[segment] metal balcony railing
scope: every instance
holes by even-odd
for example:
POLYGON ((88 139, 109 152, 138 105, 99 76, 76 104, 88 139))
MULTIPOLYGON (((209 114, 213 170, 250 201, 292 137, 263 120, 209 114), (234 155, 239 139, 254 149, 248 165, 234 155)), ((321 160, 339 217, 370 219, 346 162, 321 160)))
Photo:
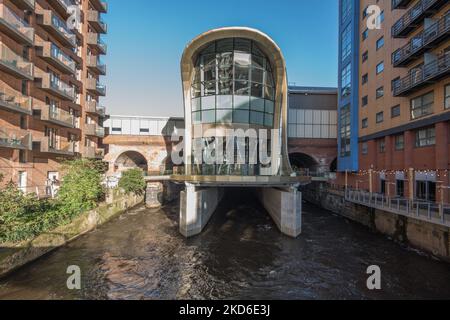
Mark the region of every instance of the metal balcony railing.
POLYGON ((394 88, 394 96, 406 95, 415 90, 418 89, 427 84, 431 81, 436 80, 447 75, 450 70, 450 54, 445 54, 430 63, 426 64, 419 68, 416 68, 410 71, 408 76, 400 80, 398 84, 394 88))
POLYGON ((450 227, 450 204, 440 204, 418 200, 413 200, 402 198, 389 197, 382 194, 370 193, 363 190, 355 190, 347 189, 345 192, 345 200, 350 202, 385 211, 400 215, 405 216, 443 226, 450 227))
POLYGON ((393 25, 392 30, 392 37, 404 37, 407 35, 417 27, 419 21, 425 17, 432 15, 435 12, 432 10, 444 4, 449 0, 421 0, 409 10, 393 25))
POLYGON ((13 51, 0 41, 0 67, 4 70, 15 75, 25 79, 32 80, 34 75, 34 64, 20 56, 13 51))
POLYGON ((0 85, 0 107, 9 111, 22 113, 30 115, 32 114, 32 98, 24 95, 17 91, 13 90, 5 85, 0 85))
POLYGON ((31 133, 25 130, 19 130, 4 128, 0 128, 0 147, 25 150, 32 150, 32 138, 31 133))
POLYGON ((438 21, 431 26, 426 29, 421 33, 415 36, 404 46, 395 51, 392 56, 393 64, 395 67, 404 66, 406 65, 425 51, 428 50, 431 45, 435 45, 442 41, 446 39, 450 33, 450 12, 445 15, 438 21))
POLYGON ((413 0, 392 0, 392 9, 403 9, 407 7, 413 0))
POLYGON ((8 34, 18 40, 22 43, 32 45, 34 41, 34 28, 30 27, 28 23, 26 22, 16 14, 4 4, 0 4, 0 25, 5 32, 8 32, 8 34))

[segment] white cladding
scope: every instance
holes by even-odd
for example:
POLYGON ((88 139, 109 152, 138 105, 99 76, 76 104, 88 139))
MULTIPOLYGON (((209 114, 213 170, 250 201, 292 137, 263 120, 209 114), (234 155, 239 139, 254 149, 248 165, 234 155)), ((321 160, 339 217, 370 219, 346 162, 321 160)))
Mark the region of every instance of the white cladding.
POLYGON ((337 139, 337 111, 333 110, 319 110, 297 109, 290 109, 288 121, 289 125, 288 130, 289 138, 303 138, 326 139, 337 139))
POLYGON ((104 122, 104 127, 109 129, 109 134, 114 135, 129 135, 152 136, 169 136, 173 133, 174 129, 184 129, 184 123, 183 119, 179 118, 146 117, 118 116, 110 116, 110 118, 104 122))

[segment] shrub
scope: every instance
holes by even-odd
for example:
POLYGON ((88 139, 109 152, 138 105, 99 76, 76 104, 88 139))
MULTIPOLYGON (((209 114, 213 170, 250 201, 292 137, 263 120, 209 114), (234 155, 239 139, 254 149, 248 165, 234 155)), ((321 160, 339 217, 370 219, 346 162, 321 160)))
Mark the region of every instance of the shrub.
POLYGON ((135 168, 136 169, 131 169, 127 171, 123 172, 122 176, 119 182, 119 187, 123 189, 127 194, 132 193, 138 194, 139 195, 143 194, 144 191, 146 187, 146 183, 145 183, 143 171, 141 169, 135 168))

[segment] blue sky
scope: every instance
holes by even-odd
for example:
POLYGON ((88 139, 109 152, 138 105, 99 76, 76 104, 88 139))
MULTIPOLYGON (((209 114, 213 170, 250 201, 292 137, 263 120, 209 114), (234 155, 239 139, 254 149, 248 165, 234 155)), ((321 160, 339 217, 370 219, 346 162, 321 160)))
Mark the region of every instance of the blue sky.
POLYGON ((110 12, 103 18, 108 24, 108 35, 104 38, 108 45, 108 54, 104 59, 108 68, 108 76, 102 80, 108 87, 107 97, 101 103, 106 106, 109 114, 117 115, 174 116, 183 116, 183 111, 179 63, 184 47, 194 37, 210 29, 227 26, 244 26, 256 28, 270 35, 281 48, 286 58, 289 81, 304 86, 337 86, 338 16, 338 0, 279 0, 275 2, 260 0, 231 0, 221 1, 191 0, 108 0, 110 12))

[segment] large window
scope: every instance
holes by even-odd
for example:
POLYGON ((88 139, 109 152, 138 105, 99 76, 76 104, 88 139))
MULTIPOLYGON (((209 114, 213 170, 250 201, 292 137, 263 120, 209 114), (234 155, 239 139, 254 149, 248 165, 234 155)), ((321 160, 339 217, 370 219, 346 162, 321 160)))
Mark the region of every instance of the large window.
POLYGON ((404 150, 405 145, 404 136, 403 134, 399 135, 396 135, 395 138, 395 149, 396 151, 400 151, 404 150))
POLYGON ((352 0, 342 0, 341 15, 341 17, 342 21, 346 21, 349 17, 352 11, 352 0))
POLYGON ((412 119, 416 119, 433 113, 434 98, 434 94, 435 93, 431 92, 429 93, 411 100, 411 117, 412 119))
POLYGON ((436 140, 435 133, 435 128, 433 127, 432 127, 416 131, 416 147, 423 147, 435 145, 436 140))
POLYGON ((239 123, 273 127, 275 108, 275 82, 270 63, 256 43, 250 40, 237 38, 229 38, 216 41, 211 44, 199 54, 196 64, 192 88, 192 118, 194 124, 203 123, 216 123, 220 124, 239 123))
POLYGON ((342 35, 341 41, 342 55, 342 61, 344 61, 350 56, 351 52, 351 47, 352 43, 351 38, 351 24, 350 24, 343 30, 342 35))
POLYGON ((341 157, 347 157, 351 155, 351 118, 350 105, 346 105, 341 109, 340 120, 340 133, 341 149, 340 151, 341 157))
POLYGON ((351 94, 351 64, 348 64, 342 71, 341 77, 341 81, 342 91, 341 90, 342 97, 345 97, 351 94))

